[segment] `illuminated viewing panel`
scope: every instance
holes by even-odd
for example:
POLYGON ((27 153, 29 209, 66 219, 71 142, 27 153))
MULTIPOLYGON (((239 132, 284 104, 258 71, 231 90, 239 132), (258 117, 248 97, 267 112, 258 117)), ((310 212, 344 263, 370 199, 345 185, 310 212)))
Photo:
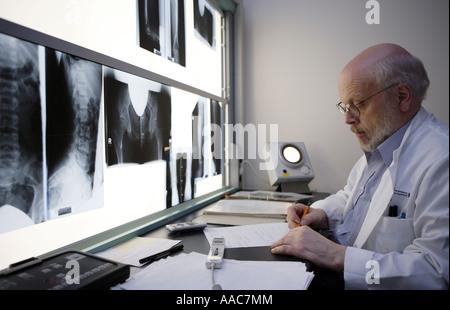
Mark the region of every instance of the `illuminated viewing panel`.
MULTIPOLYGON (((159 54, 147 49, 137 40, 136 45, 125 47, 131 50, 140 49, 136 62, 143 61, 142 55, 148 56, 157 73, 129 63, 0 18, 0 75, 2 86, 0 112, 0 247, 4 250, 0 262, 0 269, 15 261, 49 252, 154 214, 164 216, 162 212, 223 188, 225 180, 223 149, 225 137, 212 129, 225 124, 227 101, 218 95, 222 83, 221 14, 205 1, 137 1, 136 3, 168 5, 174 10, 168 15, 164 15, 166 29, 159 54), (197 87, 203 79, 214 82, 217 86, 206 85, 204 89, 197 87), (17 241, 21 251, 7 250, 17 241), (209 14, 214 18, 201 22, 209 14), (185 84, 185 80, 192 81, 193 85, 185 84), (180 76, 180 80, 174 80, 172 76, 180 76), (184 17, 174 22, 177 15, 184 17)), ((140 20, 138 11, 133 18, 140 20)), ((137 22, 136 33, 141 31, 137 22)))
MULTIPOLYGON (((128 184, 122 188, 139 187, 130 184, 147 179, 150 187, 152 179, 165 182, 165 205, 154 210, 168 208, 196 197, 196 186, 201 180, 224 173, 222 158, 213 158, 213 150, 204 146, 208 141, 204 129, 212 124, 221 126, 223 122, 221 102, 216 101, 128 73, 5 35, 0 33, 2 83, 7 91, 2 93, 1 120, 1 167, 0 172, 2 176, 1 205, 10 208, 8 225, 1 226, 3 231, 97 208, 103 207, 104 165, 134 172, 117 175, 122 179, 104 181, 114 183, 123 183, 125 176, 128 184), (128 169, 134 165, 145 165, 153 162, 145 173, 137 169, 128 169), (104 122, 101 121, 100 102, 104 103, 104 122)), ((127 191, 114 186, 123 195, 130 195, 127 191)), ((154 201, 149 200, 147 205, 153 205, 154 201)))

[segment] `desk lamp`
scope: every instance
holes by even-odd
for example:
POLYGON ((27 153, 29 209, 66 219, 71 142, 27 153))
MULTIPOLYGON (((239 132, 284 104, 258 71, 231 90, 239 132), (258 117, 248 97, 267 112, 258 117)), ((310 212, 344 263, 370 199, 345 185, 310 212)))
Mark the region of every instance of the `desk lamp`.
POLYGON ((308 184, 314 177, 314 174, 312 168, 305 146, 303 142, 270 142, 268 145, 270 154, 267 160, 266 160, 270 184, 273 186, 280 185, 282 192, 311 193, 308 184))

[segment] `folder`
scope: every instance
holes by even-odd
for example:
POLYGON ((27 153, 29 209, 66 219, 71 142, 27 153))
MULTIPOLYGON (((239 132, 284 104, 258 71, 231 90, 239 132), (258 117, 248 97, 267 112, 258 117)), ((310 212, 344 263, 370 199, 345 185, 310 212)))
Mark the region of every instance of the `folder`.
POLYGON ((224 199, 215 203, 203 211, 203 215, 196 219, 212 224, 233 225, 243 225, 269 223, 281 223, 285 221, 288 207, 293 204, 290 202, 244 199, 224 199))

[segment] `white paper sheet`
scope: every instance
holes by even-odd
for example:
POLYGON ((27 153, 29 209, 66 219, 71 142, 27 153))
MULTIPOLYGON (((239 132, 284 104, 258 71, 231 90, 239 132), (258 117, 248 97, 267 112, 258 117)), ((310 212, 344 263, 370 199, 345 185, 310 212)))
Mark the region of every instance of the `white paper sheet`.
POLYGON ((152 238, 136 237, 136 238, 106 250, 102 252, 96 253, 96 255, 116 261, 125 264, 138 267, 143 265, 138 261, 141 259, 167 250, 180 242, 180 240, 175 240, 152 238))
MULTIPOLYGON (((302 262, 252 261, 243 261, 228 259, 224 259, 221 269, 216 269, 214 272, 215 283, 221 286, 223 290, 298 290, 307 289, 313 278, 313 273, 306 271, 306 267, 302 262)), ((114 289, 140 290, 212 290, 212 284, 211 274, 212 270, 205 267, 206 255, 193 252, 188 254, 182 253, 176 256, 160 260, 150 265, 123 284, 114 289)))
POLYGON ((214 228, 205 228, 203 232, 211 245, 213 238, 225 238, 225 247, 228 248, 249 247, 268 246, 281 238, 290 231, 289 230, 287 223, 270 223, 268 224, 263 224, 249 225, 214 228))

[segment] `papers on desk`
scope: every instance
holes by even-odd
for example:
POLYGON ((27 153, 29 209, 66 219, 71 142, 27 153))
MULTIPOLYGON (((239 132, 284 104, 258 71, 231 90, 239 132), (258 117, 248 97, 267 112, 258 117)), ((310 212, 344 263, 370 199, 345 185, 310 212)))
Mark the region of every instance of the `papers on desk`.
POLYGON ((288 192, 281 192, 262 190, 258 190, 256 191, 239 191, 233 194, 227 196, 228 199, 248 199, 259 200, 282 201, 295 203, 308 200, 314 196, 310 195, 288 192))
MULTIPOLYGON (((251 261, 241 261, 229 259, 224 259, 221 269, 216 269, 214 272, 215 283, 220 285, 225 290, 298 290, 307 289, 313 278, 313 273, 307 272, 305 264, 301 262, 251 261)), ((115 289, 140 290, 212 290, 211 269, 205 268, 206 255, 193 252, 188 254, 182 253, 174 257, 169 257, 166 259, 162 259, 150 265, 143 270, 136 274, 128 281, 115 289)))
POLYGON ((140 259, 163 252, 167 250, 180 242, 180 240, 174 240, 153 238, 137 237, 129 241, 123 243, 119 245, 108 249, 102 252, 96 253, 96 255, 119 262, 125 264, 137 267, 144 265, 138 262, 140 259))
POLYGON ((203 232, 211 245, 213 238, 225 238, 226 248, 249 247, 269 246, 270 245, 281 238, 289 232, 288 223, 270 223, 268 224, 262 224, 238 226, 214 228, 205 228, 203 232))
POLYGON ((225 199, 219 201, 212 206, 204 210, 204 214, 224 214, 228 215, 251 216, 265 217, 280 218, 285 218, 287 213, 287 208, 292 205, 292 203, 286 202, 282 202, 259 200, 237 199, 225 199))
POLYGON ((225 199, 217 202, 205 209, 202 216, 197 219, 213 224, 236 225, 243 225, 278 222, 284 222, 287 214, 287 208, 293 204, 289 202, 245 199, 225 199))

